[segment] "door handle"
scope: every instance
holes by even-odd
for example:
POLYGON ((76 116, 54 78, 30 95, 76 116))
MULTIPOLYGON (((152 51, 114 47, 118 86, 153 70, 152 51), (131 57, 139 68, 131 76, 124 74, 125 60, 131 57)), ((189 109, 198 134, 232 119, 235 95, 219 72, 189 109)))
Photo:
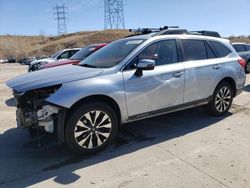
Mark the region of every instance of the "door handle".
POLYGON ((213 69, 218 69, 222 66, 220 65, 215 65, 214 64, 213 69))
POLYGON ((173 73, 173 77, 177 78, 181 77, 184 73, 185 72, 175 72, 177 73, 173 73))

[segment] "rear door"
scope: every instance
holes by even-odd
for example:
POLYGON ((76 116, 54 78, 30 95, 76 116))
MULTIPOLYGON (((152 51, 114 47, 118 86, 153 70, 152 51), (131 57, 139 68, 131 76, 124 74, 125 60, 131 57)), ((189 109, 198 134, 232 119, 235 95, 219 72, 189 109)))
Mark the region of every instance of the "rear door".
POLYGON ((181 40, 183 53, 184 57, 183 56, 184 62, 183 62, 185 69, 185 80, 184 103, 192 102, 201 100, 206 99, 213 94, 215 84, 217 84, 224 70, 223 66, 223 59, 217 58, 216 53, 211 46, 206 40, 186 39, 181 40))

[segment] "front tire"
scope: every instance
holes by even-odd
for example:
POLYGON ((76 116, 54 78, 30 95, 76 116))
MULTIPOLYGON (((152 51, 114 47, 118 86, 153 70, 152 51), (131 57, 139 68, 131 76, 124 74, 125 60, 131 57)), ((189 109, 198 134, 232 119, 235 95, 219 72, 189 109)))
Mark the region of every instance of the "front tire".
POLYGON ((226 114, 229 110, 232 104, 233 100, 233 90, 231 85, 227 82, 222 82, 217 86, 215 90, 211 101, 207 106, 207 110, 209 113, 210 114, 214 116, 222 116, 226 114))
POLYGON ((88 154, 93 154, 98 152, 102 150, 109 144, 113 141, 117 134, 118 128, 118 120, 117 116, 112 108, 108 104, 101 102, 96 102, 92 103, 88 103, 72 111, 66 125, 65 132, 65 138, 66 144, 70 150, 77 154, 83 155, 88 154))

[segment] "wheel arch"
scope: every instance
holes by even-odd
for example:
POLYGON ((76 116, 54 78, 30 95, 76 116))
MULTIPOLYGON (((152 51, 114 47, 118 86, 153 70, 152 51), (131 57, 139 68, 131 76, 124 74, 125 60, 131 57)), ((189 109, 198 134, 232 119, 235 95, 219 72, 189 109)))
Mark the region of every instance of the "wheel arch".
POLYGON ((220 83, 225 82, 229 83, 232 87, 233 91, 233 95, 235 98, 236 94, 236 88, 237 90, 236 85, 236 83, 234 79, 230 77, 226 77, 222 79, 221 79, 219 83, 218 83, 216 87, 220 84, 220 83))
POLYGON ((106 95, 102 95, 98 94, 100 95, 93 95, 85 97, 79 100, 72 105, 67 111, 66 121, 67 121, 68 113, 69 115, 72 111, 85 103, 96 102, 96 101, 103 102, 104 102, 111 106, 114 110, 117 115, 118 121, 120 124, 121 120, 121 111, 119 106, 117 102, 112 98, 106 95))
POLYGON ((104 95, 92 95, 83 98, 74 103, 70 108, 66 109, 66 108, 62 111, 61 115, 58 120, 57 131, 57 136, 60 142, 64 143, 65 141, 65 130, 66 124, 69 118, 69 114, 71 113, 80 106, 84 104, 85 103, 95 102, 97 101, 104 102, 111 106, 114 110, 117 115, 119 125, 121 122, 121 111, 119 106, 117 102, 112 98, 108 96, 104 95))

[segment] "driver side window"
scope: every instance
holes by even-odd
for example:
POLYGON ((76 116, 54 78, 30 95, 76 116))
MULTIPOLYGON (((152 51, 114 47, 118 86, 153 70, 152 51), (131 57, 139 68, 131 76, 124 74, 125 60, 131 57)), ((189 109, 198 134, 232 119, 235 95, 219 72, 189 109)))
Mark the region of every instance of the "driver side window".
POLYGON ((67 51, 63 53, 57 58, 60 59, 68 59, 69 57, 69 51, 67 51))
POLYGON ((125 69, 125 70, 129 70, 136 69, 136 67, 139 61, 143 59, 148 59, 155 60, 156 67, 157 66, 175 63, 177 62, 177 48, 176 41, 174 40, 164 40, 166 41, 162 41, 154 43, 147 47, 138 55, 133 59, 125 69))

